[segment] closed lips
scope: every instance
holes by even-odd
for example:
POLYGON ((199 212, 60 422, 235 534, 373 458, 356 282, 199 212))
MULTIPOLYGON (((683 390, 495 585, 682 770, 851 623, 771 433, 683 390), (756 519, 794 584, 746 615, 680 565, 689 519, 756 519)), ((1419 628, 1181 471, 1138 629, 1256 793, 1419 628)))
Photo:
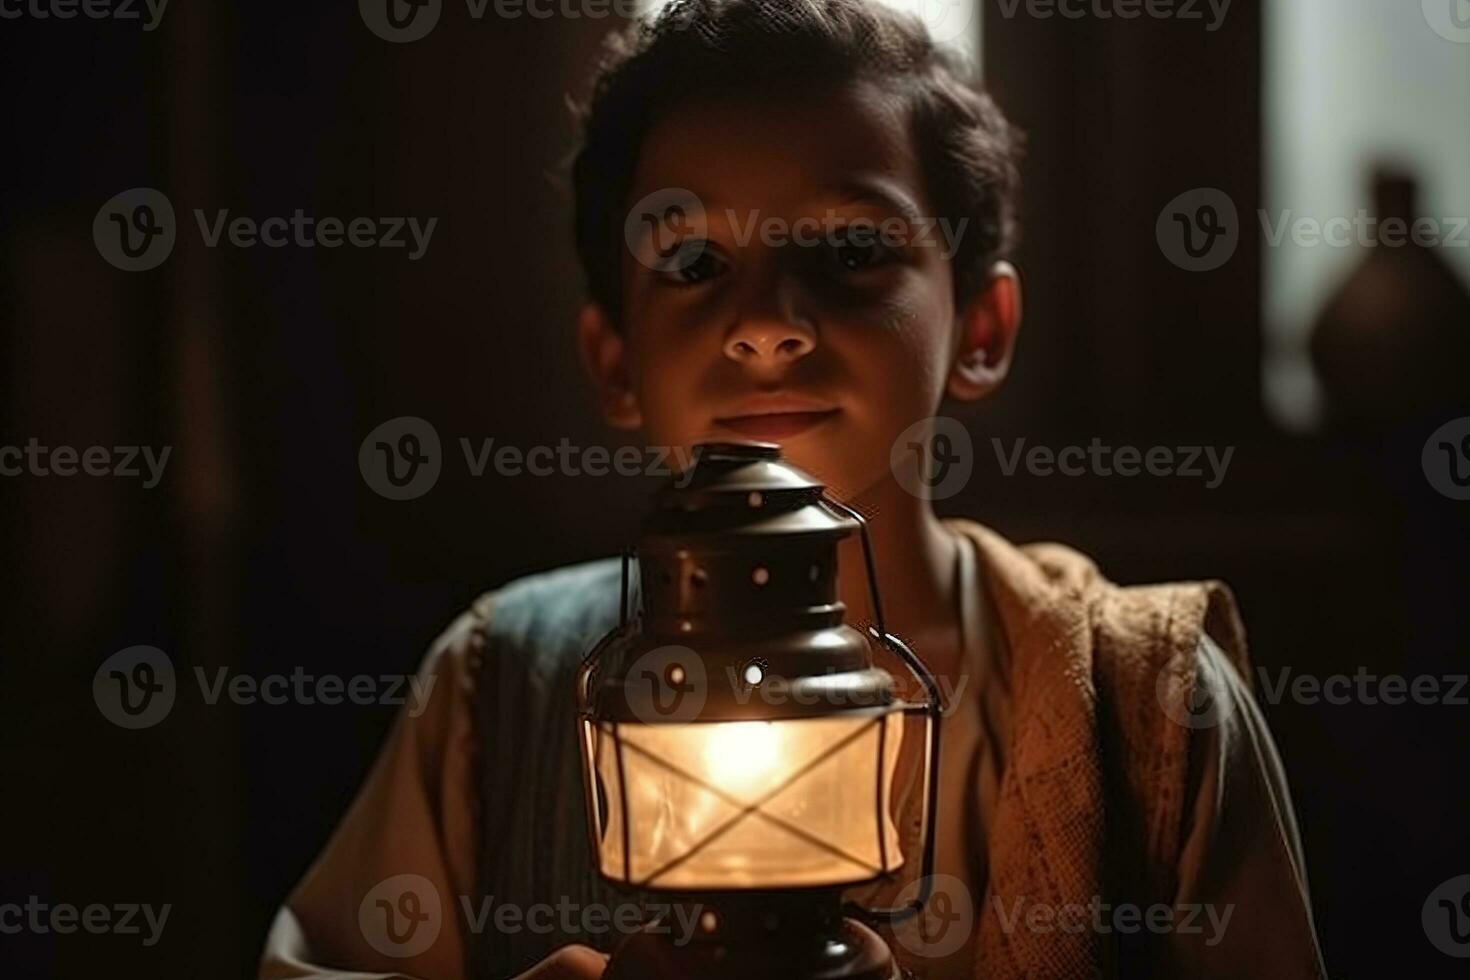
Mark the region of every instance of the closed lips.
POLYGON ((715 419, 719 426, 752 438, 777 439, 796 435, 822 423, 835 416, 839 410, 834 408, 815 409, 779 409, 741 413, 715 419))

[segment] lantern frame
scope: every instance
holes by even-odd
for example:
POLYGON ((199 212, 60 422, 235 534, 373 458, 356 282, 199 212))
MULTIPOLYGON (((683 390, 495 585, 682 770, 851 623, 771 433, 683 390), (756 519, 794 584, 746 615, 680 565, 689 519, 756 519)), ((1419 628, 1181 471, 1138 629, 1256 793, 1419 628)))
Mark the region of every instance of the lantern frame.
MULTIPOLYGON (((850 888, 888 878, 903 866, 904 854, 890 867, 888 810, 892 804, 886 782, 884 755, 890 717, 922 716, 927 725, 923 761, 922 857, 918 892, 912 900, 895 908, 870 908, 847 902, 847 912, 870 923, 895 923, 914 917, 924 908, 932 894, 936 844, 936 824, 943 704, 939 685, 931 670, 901 639, 887 630, 876 574, 876 562, 866 520, 859 512, 831 496, 817 483, 811 501, 842 523, 834 537, 846 537, 848 522, 856 526, 861 542, 873 620, 862 635, 866 668, 841 674, 851 693, 874 698, 872 705, 835 711, 804 710, 730 716, 726 706, 715 706, 712 716, 689 721, 693 724, 716 724, 734 720, 785 721, 824 717, 871 718, 878 728, 877 783, 876 795, 879 866, 867 879, 804 886, 698 887, 699 894, 760 892, 831 891, 833 887, 850 888), (894 700, 891 674, 871 662, 872 642, 885 647, 912 673, 926 696, 924 701, 894 700)), ((593 681, 610 651, 627 647, 639 633, 639 620, 630 614, 630 568, 635 552, 630 547, 622 553, 619 624, 594 645, 576 671, 576 711, 581 754, 589 847, 599 875, 618 887, 689 894, 690 888, 669 888, 653 883, 666 870, 661 868, 640 882, 633 875, 629 800, 619 725, 634 722, 649 724, 647 718, 610 717, 599 702, 593 681), (618 787, 604 787, 607 794, 617 793, 621 810, 622 875, 611 874, 604 859, 603 842, 607 815, 599 805, 599 770, 592 743, 598 733, 611 737, 617 757, 618 787)), ((679 774, 741 808, 742 812, 714 837, 745 819, 866 730, 867 725, 830 747, 786 777, 754 805, 733 800, 700 776, 679 774)), ((737 446, 742 453, 757 449, 778 460, 778 446, 737 446)), ((731 450, 729 445, 700 447, 707 451, 731 450)), ((836 604, 835 622, 841 624, 841 603, 836 604)), ((695 843, 696 851, 711 842, 709 838, 695 843)), ((845 860, 859 860, 843 852, 845 860)), ((781 821, 767 813, 765 819, 781 821)))

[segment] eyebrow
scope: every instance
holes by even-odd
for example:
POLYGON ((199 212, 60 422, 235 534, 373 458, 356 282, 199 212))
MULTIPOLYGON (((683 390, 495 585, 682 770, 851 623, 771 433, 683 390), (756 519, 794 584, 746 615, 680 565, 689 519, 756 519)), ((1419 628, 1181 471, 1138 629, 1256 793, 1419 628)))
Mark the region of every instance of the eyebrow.
POLYGON ((916 203, 899 189, 890 187, 885 181, 860 178, 841 183, 835 188, 838 204, 871 204, 892 211, 910 222, 918 222, 923 218, 916 203))
MULTIPOLYGON (((890 211, 912 223, 920 222, 924 218, 918 206, 906 193, 880 179, 864 178, 853 178, 821 190, 802 204, 824 204, 829 207, 857 204, 868 204, 890 211)), ((696 193, 696 198, 704 202, 707 213, 722 213, 728 209, 727 205, 713 198, 700 195, 696 193)))

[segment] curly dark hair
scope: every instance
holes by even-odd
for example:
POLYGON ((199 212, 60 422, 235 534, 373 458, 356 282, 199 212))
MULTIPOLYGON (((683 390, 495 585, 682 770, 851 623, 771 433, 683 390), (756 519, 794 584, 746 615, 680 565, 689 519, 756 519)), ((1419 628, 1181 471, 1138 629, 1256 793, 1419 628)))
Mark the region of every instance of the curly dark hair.
POLYGON ((610 37, 594 76, 589 100, 575 108, 582 139, 571 165, 575 242, 591 296, 615 323, 622 317, 621 261, 626 200, 644 138, 654 123, 677 104, 769 86, 822 85, 872 79, 906 99, 910 129, 937 217, 969 220, 953 259, 956 305, 963 306, 984 284, 991 264, 1012 254, 1018 235, 1020 136, 989 96, 970 80, 967 64, 954 52, 934 42, 920 20, 869 0, 672 0, 656 18, 642 20, 610 37))

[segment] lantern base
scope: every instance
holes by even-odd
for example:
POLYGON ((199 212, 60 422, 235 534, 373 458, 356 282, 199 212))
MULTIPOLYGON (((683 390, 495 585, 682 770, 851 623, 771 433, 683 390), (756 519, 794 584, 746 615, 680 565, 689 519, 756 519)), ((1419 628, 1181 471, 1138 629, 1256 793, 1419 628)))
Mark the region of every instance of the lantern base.
POLYGON ((677 918, 657 919, 624 940, 612 957, 603 980, 861 980, 900 980, 900 972, 889 947, 874 930, 841 914, 841 892, 726 893, 716 897, 685 896, 676 901, 683 907, 699 907, 692 935, 682 935, 677 918))

